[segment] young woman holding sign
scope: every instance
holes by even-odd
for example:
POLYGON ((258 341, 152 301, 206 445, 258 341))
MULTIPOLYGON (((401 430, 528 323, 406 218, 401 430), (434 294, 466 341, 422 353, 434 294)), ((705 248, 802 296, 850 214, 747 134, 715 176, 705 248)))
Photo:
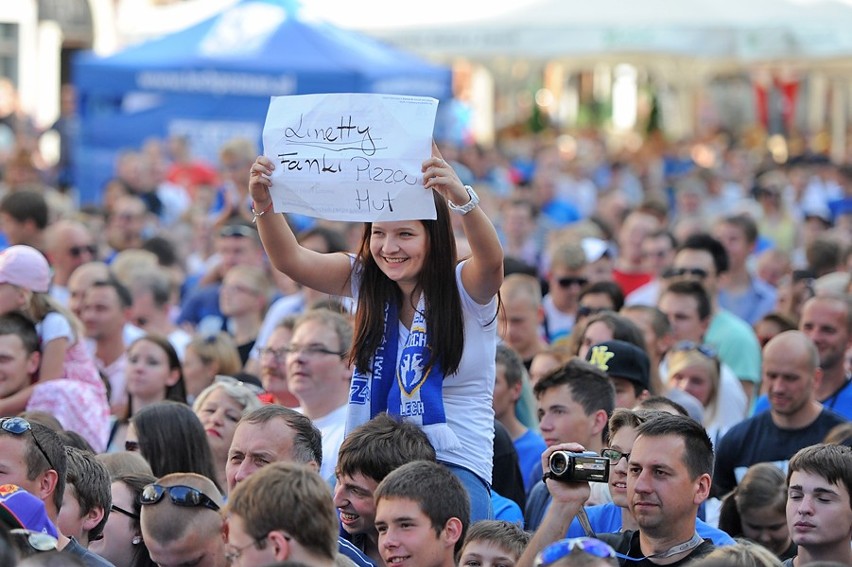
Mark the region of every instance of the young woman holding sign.
MULTIPOLYGON (((351 387, 347 431, 384 411, 421 425, 435 447, 439 460, 453 470, 471 494, 472 521, 490 516, 489 486, 491 478, 493 431, 492 399, 495 369, 497 294, 503 278, 503 254, 494 227, 478 205, 478 198, 472 188, 464 186, 433 144, 432 156, 421 164, 425 189, 433 192, 438 219, 366 223, 357 254, 320 254, 300 246, 282 215, 271 214, 270 177, 275 165, 266 157, 258 157, 251 169, 249 186, 262 242, 273 265, 299 283, 328 294, 354 297, 357 302, 355 337, 349 357, 355 369, 351 387), (471 249, 471 256, 458 263, 449 210, 461 215, 463 228, 471 249)), ((288 356, 287 365, 298 363, 298 358, 307 354, 302 347, 288 356)))

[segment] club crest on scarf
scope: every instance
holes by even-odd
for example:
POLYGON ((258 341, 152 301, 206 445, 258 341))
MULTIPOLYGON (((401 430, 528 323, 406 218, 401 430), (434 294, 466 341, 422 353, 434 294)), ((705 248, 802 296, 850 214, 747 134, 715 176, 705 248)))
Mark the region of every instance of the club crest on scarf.
POLYGON ((411 328, 411 336, 401 355, 397 376, 400 390, 410 397, 419 389, 428 377, 430 372, 425 369, 429 367, 431 355, 431 350, 426 343, 427 339, 425 327, 417 327, 411 328))

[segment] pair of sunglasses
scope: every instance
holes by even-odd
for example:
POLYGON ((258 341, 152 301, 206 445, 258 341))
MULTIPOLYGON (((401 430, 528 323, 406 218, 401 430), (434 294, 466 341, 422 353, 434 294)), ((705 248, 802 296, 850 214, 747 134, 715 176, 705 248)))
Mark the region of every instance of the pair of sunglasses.
POLYGON ((166 487, 156 483, 147 485, 143 490, 141 494, 140 501, 142 505, 154 505, 161 501, 165 495, 168 495, 172 503, 178 506, 187 507, 204 507, 214 511, 220 511, 220 506, 214 502, 211 498, 199 490, 188 486, 178 485, 166 487))
POLYGON ((46 460, 51 469, 56 470, 50 458, 46 452, 32 429, 32 425, 25 419, 20 417, 8 417, 6 418, 0 418, 0 429, 17 436, 22 435, 29 431, 31 434, 35 444, 46 460))
POLYGON ((8 531, 14 538, 18 538, 26 542, 29 548, 37 552, 43 552, 52 551, 57 549, 58 542, 57 538, 45 533, 24 529, 12 529, 8 531))
POLYGON ((664 272, 663 277, 665 279, 670 279, 676 277, 682 277, 688 275, 700 280, 703 280, 709 276, 709 272, 701 268, 670 268, 664 272))
POLYGON ((553 543, 544 548, 535 558, 535 567, 547 567, 569 555, 576 549, 598 558, 606 559, 610 559, 618 557, 615 550, 608 544, 598 539, 590 537, 578 537, 574 538, 563 539, 553 543))
POLYGON ((717 358, 717 352, 711 347, 709 345, 697 343, 692 341, 680 341, 673 346, 672 350, 676 352, 681 351, 696 351, 708 358, 715 359, 717 358))

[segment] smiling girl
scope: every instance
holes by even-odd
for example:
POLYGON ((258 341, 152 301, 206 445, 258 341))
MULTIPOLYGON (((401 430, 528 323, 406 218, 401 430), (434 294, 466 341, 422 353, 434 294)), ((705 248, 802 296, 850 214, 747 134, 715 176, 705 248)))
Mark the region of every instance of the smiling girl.
MULTIPOLYGON (((347 432, 384 410, 421 426, 436 449, 438 460, 448 466, 462 481, 472 498, 472 520, 489 518, 493 431, 492 397, 495 367, 497 295, 503 276, 503 253, 492 223, 478 205, 477 193, 464 185, 433 144, 432 156, 422 163, 423 186, 433 193, 438 219, 366 222, 356 254, 320 254, 300 246, 282 215, 256 213, 259 233, 272 265, 303 285, 328 294, 353 297, 357 303, 354 344, 348 356, 355 369, 350 392, 347 432), (471 247, 471 256, 458 262, 449 211, 459 214, 464 234, 471 247)), ((267 157, 259 156, 251 169, 249 188, 256 212, 271 209, 270 178, 274 165, 267 157)))

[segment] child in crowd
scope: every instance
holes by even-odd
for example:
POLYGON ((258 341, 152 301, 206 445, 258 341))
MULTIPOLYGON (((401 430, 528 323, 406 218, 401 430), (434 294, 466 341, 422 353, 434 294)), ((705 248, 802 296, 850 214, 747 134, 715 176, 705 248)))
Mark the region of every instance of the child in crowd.
POLYGON ((0 401, 0 415, 14 415, 24 410, 48 412, 56 416, 64 427, 77 431, 97 450, 104 450, 108 434, 108 421, 109 409, 106 399, 106 387, 83 341, 83 328, 78 319, 49 295, 50 281, 50 268, 47 260, 37 249, 24 245, 14 245, 0 253, 0 315, 19 310, 35 323, 40 341, 40 361, 35 384, 0 401), (85 419, 80 419, 79 412, 85 412, 85 419))
POLYGON ((514 567, 529 541, 531 534, 525 531, 518 525, 504 521, 484 520, 472 525, 465 539, 460 556, 458 567, 514 567))

